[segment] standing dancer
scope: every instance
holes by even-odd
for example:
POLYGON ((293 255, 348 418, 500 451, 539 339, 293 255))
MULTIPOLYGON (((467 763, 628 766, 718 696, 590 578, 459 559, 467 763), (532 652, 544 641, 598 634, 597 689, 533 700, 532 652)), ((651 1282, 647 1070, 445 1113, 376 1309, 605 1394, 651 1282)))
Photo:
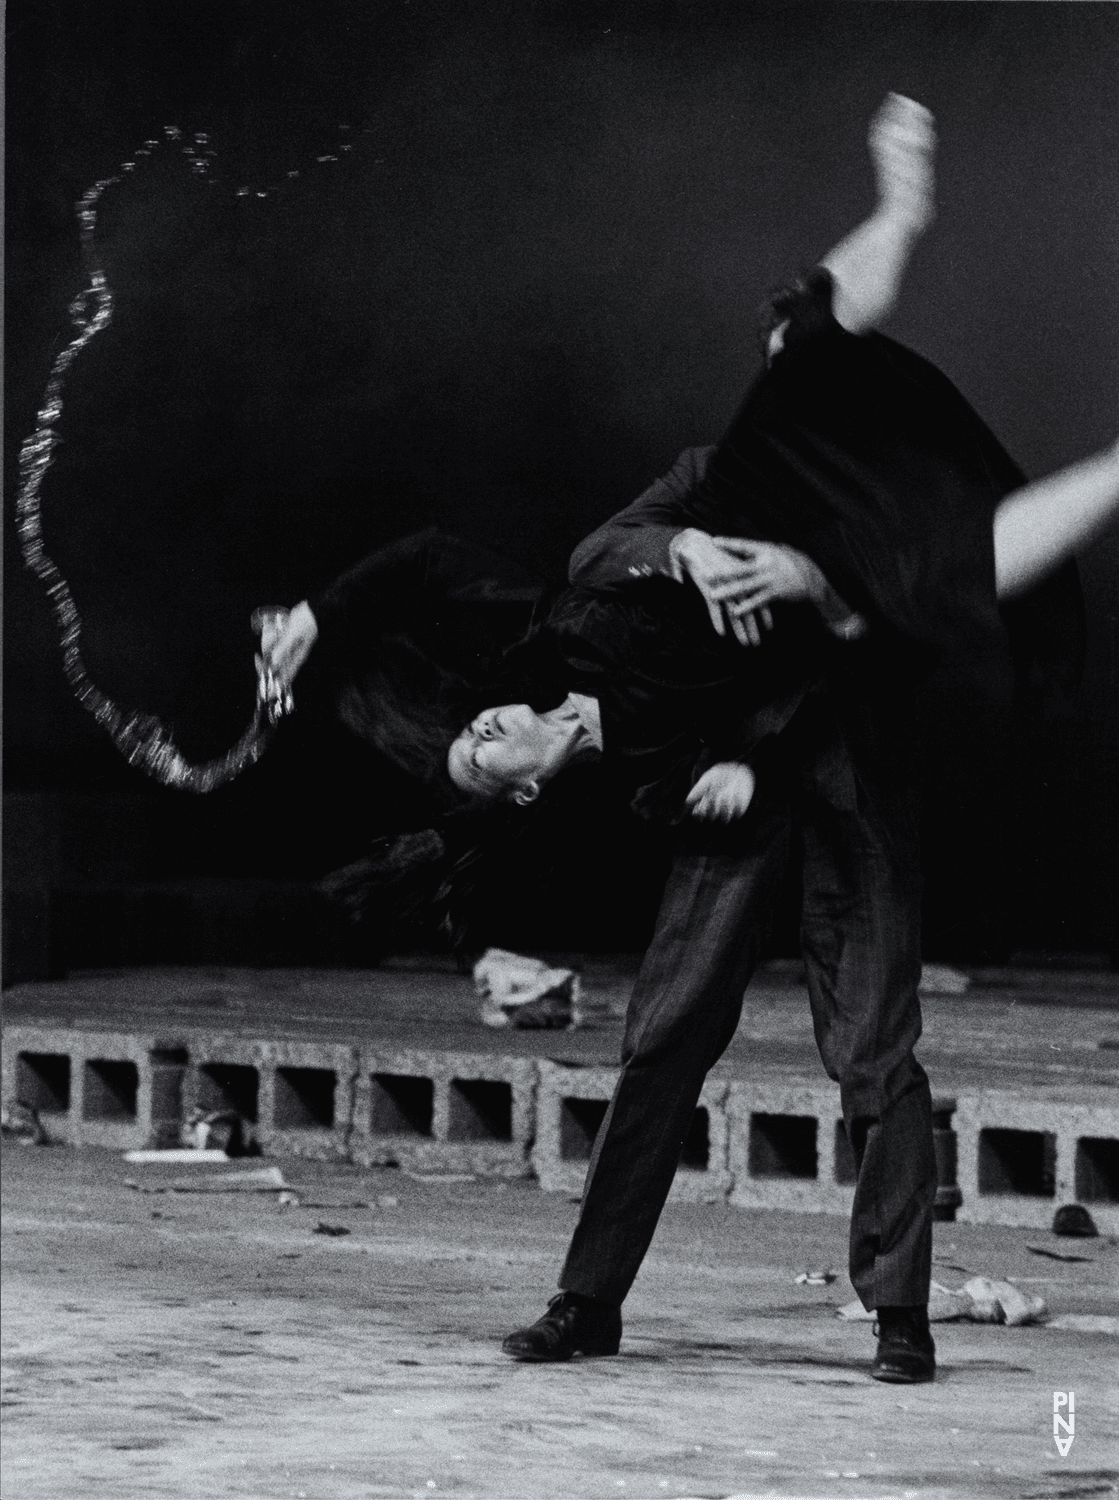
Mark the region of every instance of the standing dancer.
MULTIPOLYGON (((1025 592, 1113 514, 1119 488, 1116 451, 995 505, 1022 477, 955 392, 924 362, 870 332, 893 304, 909 248, 932 217, 932 121, 920 106, 892 96, 870 132, 882 198, 875 216, 830 254, 808 286, 777 302, 768 341, 770 366, 717 450, 686 454, 670 475, 576 549, 570 576, 577 585, 618 593, 654 577, 695 583, 721 636, 728 625, 745 647, 759 650, 775 601, 812 598, 844 646, 832 650, 818 685, 800 698, 774 743, 754 799, 744 776, 722 789, 724 816, 750 811, 740 848, 682 842, 628 1012, 619 1080, 594 1147, 580 1216, 554 1298, 540 1321, 505 1338, 504 1351, 524 1361, 616 1352, 621 1334, 620 1310, 652 1237, 705 1076, 733 1036, 790 843, 799 842, 803 866, 802 941, 816 1036, 825 1069, 837 1082, 857 1170, 850 1239, 850 1276, 864 1307, 878 1311, 878 1347, 870 1374, 883 1382, 908 1383, 934 1379, 935 1351, 927 1316, 936 1174, 928 1080, 912 1051, 920 1033, 920 874, 912 692, 919 665, 901 641, 983 662, 997 645, 996 598, 1025 592), (909 565, 920 554, 940 596, 920 597, 909 565), (758 540, 791 539, 812 558, 758 540)), ((703 807, 702 780, 689 800, 703 807)))

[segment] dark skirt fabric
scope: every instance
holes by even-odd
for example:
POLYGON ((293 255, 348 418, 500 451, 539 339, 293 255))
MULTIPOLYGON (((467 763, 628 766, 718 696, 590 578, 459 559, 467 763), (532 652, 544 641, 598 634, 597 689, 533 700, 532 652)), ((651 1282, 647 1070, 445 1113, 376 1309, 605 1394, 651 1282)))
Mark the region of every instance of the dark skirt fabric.
POLYGON ((814 559, 844 599, 927 661, 974 669, 993 681, 1008 674, 1011 657, 1034 688, 1068 690, 1076 679, 1083 650, 1083 618, 1076 569, 1070 564, 1036 590, 1001 610, 995 597, 992 519, 1000 499, 1026 482, 1023 474, 950 380, 923 358, 881 334, 851 335, 831 316, 831 277, 820 268, 773 301, 767 324, 785 324, 784 347, 759 376, 713 455, 695 499, 696 524, 709 532, 790 543, 814 559))

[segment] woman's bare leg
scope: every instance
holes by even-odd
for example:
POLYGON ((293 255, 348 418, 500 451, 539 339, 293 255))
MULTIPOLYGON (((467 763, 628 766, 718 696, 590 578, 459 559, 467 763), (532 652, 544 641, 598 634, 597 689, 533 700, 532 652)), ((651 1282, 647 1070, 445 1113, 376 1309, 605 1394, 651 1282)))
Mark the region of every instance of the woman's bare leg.
POLYGON ((878 185, 878 205, 872 216, 841 241, 822 261, 835 280, 833 311, 838 322, 851 333, 866 333, 892 312, 913 247, 935 217, 934 161, 936 138, 932 113, 913 100, 891 92, 872 121, 867 139, 878 185))
POLYGON ((994 537, 996 588, 999 598, 1008 598, 1027 590, 1100 535, 1119 515, 1119 442, 1103 452, 1013 493, 999 505, 994 518, 994 537))

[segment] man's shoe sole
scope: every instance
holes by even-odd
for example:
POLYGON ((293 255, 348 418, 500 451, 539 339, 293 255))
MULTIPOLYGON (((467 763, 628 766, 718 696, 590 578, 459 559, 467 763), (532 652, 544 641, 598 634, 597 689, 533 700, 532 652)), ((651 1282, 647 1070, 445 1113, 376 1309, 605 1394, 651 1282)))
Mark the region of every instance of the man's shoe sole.
POLYGON ((936 1371, 934 1367, 918 1372, 908 1372, 897 1369, 871 1369, 871 1378, 883 1383, 904 1384, 930 1383, 935 1380, 936 1371))
POLYGON ((556 1363, 569 1361, 576 1355, 587 1357, 611 1357, 619 1352, 620 1343, 613 1345, 579 1347, 555 1352, 536 1352, 508 1347, 508 1341, 502 1341, 502 1352, 519 1362, 545 1363, 550 1362, 556 1363))

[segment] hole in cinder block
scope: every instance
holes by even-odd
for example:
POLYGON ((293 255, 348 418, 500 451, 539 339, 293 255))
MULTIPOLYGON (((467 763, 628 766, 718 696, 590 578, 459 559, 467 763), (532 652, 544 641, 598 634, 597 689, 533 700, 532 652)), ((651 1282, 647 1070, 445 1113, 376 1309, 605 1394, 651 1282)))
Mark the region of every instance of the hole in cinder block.
POLYGON ((569 1097, 561 1100, 560 1125, 560 1156, 562 1160, 581 1161, 589 1160, 597 1134, 607 1111, 609 1101, 569 1097))
POLYGON ((434 1083, 430 1077, 407 1075, 373 1074, 371 1081, 371 1107, 370 1128, 373 1134, 431 1136, 434 1104, 434 1083))
POLYGON ((817 1177, 817 1117, 755 1113, 751 1115, 748 1148, 748 1169, 751 1176, 809 1179, 817 1177))
POLYGON ((477 1140, 510 1141, 512 1137, 512 1089, 510 1084, 501 1081, 452 1079, 450 1087, 449 1098, 448 1140, 477 1140))
POLYGON ((199 1107, 206 1112, 227 1111, 234 1113, 249 1124, 256 1124, 258 1119, 259 1079, 258 1069, 251 1065, 208 1063, 200 1066, 198 1070, 197 1098, 199 1107))
POLYGON ((978 1152, 978 1186, 980 1194, 994 1195, 1005 1194, 1042 1197, 1054 1197, 1056 1172, 1056 1138, 1054 1133, 1000 1128, 988 1128, 980 1130, 978 1152))
POLYGON ((69 1055, 20 1052, 17 1056, 16 1089, 18 1101, 42 1114, 51 1113, 64 1113, 69 1109, 71 1089, 71 1063, 69 1055))
POLYGON ((135 1062, 120 1060, 90 1059, 85 1063, 83 1117, 87 1121, 117 1121, 134 1120, 137 1114, 138 1072, 135 1062))
POLYGON ((679 1164, 682 1169, 693 1171, 706 1171, 709 1165, 710 1147, 710 1126, 708 1110, 698 1106, 694 1113, 684 1141, 679 1164))
POLYGON ((334 1070, 302 1067, 276 1067, 273 1126, 280 1129, 332 1129, 334 1122, 334 1104, 336 1077, 334 1070))
POLYGON ((834 1170, 835 1183, 842 1185, 854 1185, 857 1180, 857 1170, 855 1154, 847 1132, 844 1120, 841 1118, 836 1121, 835 1128, 834 1170))
POLYGON ((1079 1138, 1076 1145, 1075 1174, 1075 1190, 1077 1199, 1084 1202, 1119 1203, 1119 1138, 1079 1138))

